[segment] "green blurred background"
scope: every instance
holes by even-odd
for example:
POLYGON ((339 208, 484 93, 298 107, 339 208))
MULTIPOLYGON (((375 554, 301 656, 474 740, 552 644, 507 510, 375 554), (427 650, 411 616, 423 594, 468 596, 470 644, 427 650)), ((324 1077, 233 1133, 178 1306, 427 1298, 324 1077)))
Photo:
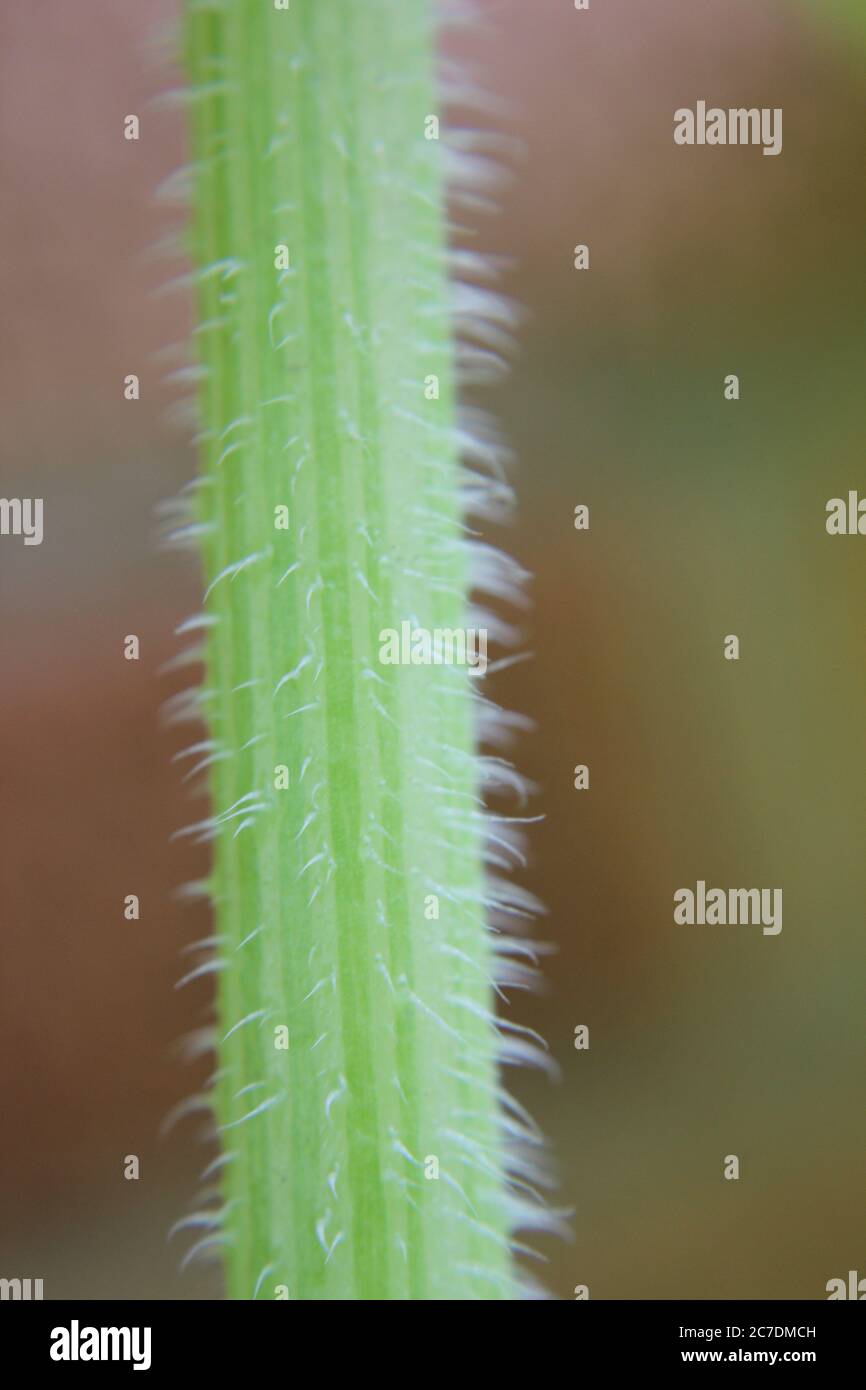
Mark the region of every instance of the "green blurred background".
MULTIPOLYGON (((447 40, 508 106, 496 124, 522 144, 497 218, 478 221, 478 245, 515 262, 505 286, 526 311, 507 385, 480 398, 501 416, 519 459, 517 522, 498 539, 533 573, 532 660, 496 676, 495 696, 536 720, 516 759, 539 786, 527 882, 548 904, 538 935, 555 945, 542 995, 515 1001, 515 1016, 547 1036, 562 1078, 510 1077, 549 1136, 574 1242, 541 1241, 540 1277, 558 1298, 587 1283, 592 1298, 824 1298, 827 1279, 866 1269, 863 993, 866 539, 826 536, 825 501, 865 487, 864 446, 864 58, 862 7, 771 0, 598 0, 578 14, 568 0, 501 0, 481 6, 488 23, 447 40), (696 103, 784 108, 784 151, 676 148, 671 113, 696 103), (673 927, 672 892, 696 882, 784 889, 784 929, 673 927), (590 765, 591 791, 573 791, 574 764, 590 765), (722 660, 725 634, 740 635, 740 662, 722 660), (590 245, 591 270, 572 269, 574 244, 590 245), (575 504, 590 505, 590 531, 573 530, 575 504), (740 1181, 722 1179, 723 1157, 740 1156, 740 1181), (575 1025, 589 1025, 590 1051, 573 1050, 575 1025), (740 376, 741 400, 723 400, 727 374, 740 376)), ((46 1297, 219 1297, 218 1271, 178 1267, 183 1246, 164 1235, 195 1198, 206 1116, 192 1111, 160 1138, 162 1119, 206 1080, 206 1066, 179 1064, 175 1041, 207 1019, 207 985, 174 992, 184 944, 209 933, 208 911, 170 896, 206 862, 169 835, 198 814, 169 759, 189 736, 158 724, 158 702, 186 682, 158 671, 176 652, 172 628, 198 606, 195 568, 158 549, 154 508, 193 475, 181 344, 190 327, 186 290, 156 291, 185 268, 159 249, 181 212, 155 193, 184 161, 182 111, 159 96, 175 84, 155 35, 176 5, 47 0, 7 6, 0 21, 4 202, 2 495, 46 497, 46 540, 40 548, 2 545, 3 998, 0 1275, 44 1278, 46 1297), (123 403, 122 377, 141 373, 142 401, 123 403), (126 113, 143 117, 139 145, 120 139, 126 113), (120 657, 126 632, 143 639, 138 666, 120 657), (123 921, 122 897, 141 894, 142 922, 123 921), (126 1153, 142 1157, 141 1181, 122 1180, 126 1153)))

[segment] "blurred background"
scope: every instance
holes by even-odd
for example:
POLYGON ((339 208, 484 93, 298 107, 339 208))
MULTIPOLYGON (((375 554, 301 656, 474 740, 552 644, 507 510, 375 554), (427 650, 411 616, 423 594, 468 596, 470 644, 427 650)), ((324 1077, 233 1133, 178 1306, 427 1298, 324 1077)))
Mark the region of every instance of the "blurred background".
MULTIPOLYGON (((866 1269, 864 1047, 866 540, 826 536, 825 502, 866 486, 864 468, 864 27, 854 0, 597 0, 579 14, 568 0, 490 0, 484 26, 447 39, 505 105, 498 126, 522 144, 497 218, 478 221, 478 244, 514 263, 505 286, 526 312, 508 385, 485 395, 517 452, 518 517, 501 541, 533 573, 532 660, 499 675, 493 695, 536 721, 517 762, 539 786, 528 883, 549 907, 539 935, 554 945, 541 996, 516 1000, 516 1017, 548 1037, 562 1080, 518 1074, 510 1081, 549 1135, 574 1242, 541 1241, 538 1275, 559 1299, 586 1283, 592 1298, 824 1298, 827 1279, 866 1269), (676 148, 671 113, 696 103, 784 108, 784 154, 771 160, 753 148, 676 148), (784 889, 784 929, 674 927, 672 893, 703 878, 710 885, 784 889), (722 660, 725 634, 740 636, 740 662, 722 660), (573 790, 574 764, 590 766, 590 791, 573 790), (590 246, 590 271, 573 270, 575 244, 590 246), (725 1155, 740 1156, 740 1181, 722 1179, 725 1155), (590 506, 590 531, 573 530, 576 504, 590 506), (740 402, 722 398, 727 374, 740 376, 740 402), (578 1024, 590 1028, 589 1051, 572 1046, 578 1024)), ((199 814, 170 758, 189 738, 160 722, 159 704, 188 682, 162 669, 178 651, 172 630, 199 605, 195 566, 160 548, 157 508, 195 474, 182 345, 192 323, 183 266, 165 244, 183 217, 176 195, 185 142, 167 43, 176 0, 18 0, 0 18, 2 417, 0 495, 45 497, 45 543, 0 545, 0 809, 2 816, 0 1276, 44 1278, 46 1298, 219 1298, 219 1271, 199 1264, 179 1271, 184 1243, 165 1236, 196 1196, 208 1117, 182 1103, 204 1083, 206 1070, 179 1057, 178 1039, 208 1019, 207 984, 175 990, 185 944, 209 934, 208 910, 172 896, 207 861, 171 833, 199 814), (123 377, 140 374, 141 400, 124 402, 123 377), (141 116, 142 139, 122 140, 126 114, 141 116), (122 659, 126 634, 140 636, 141 661, 122 659), (124 920, 123 898, 140 895, 141 921, 124 920), (123 1158, 140 1157, 141 1180, 124 1181, 123 1158)))

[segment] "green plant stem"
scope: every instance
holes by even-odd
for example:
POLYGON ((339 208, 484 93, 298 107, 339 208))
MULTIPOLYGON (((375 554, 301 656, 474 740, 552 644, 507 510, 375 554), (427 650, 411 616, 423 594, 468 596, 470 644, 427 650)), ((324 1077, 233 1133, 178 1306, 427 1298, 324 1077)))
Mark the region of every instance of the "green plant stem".
POLYGON ((210 727, 214 902, 218 937, 218 1074, 214 1098, 223 1149, 221 1226, 203 1241, 223 1246, 229 1296, 306 1299, 492 1299, 515 1297, 498 1095, 490 936, 484 920, 483 826, 474 743, 472 678, 464 667, 383 665, 378 634, 407 620, 430 629, 467 626, 467 562, 461 525, 444 239, 441 144, 425 137, 425 118, 436 110, 428 0, 293 0, 287 12, 261 0, 187 1, 185 38, 194 178, 192 245, 197 284, 202 430, 198 506, 207 589, 206 675, 201 704, 210 727), (289 269, 276 268, 277 246, 288 247, 289 269), (424 395, 429 377, 439 378, 438 400, 424 395), (288 529, 275 525, 281 507, 288 508, 288 529))

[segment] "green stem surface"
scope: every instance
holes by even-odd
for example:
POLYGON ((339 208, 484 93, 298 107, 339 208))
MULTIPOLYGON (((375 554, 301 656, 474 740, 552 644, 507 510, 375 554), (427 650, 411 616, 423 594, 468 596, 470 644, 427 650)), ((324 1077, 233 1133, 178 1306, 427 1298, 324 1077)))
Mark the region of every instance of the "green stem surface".
POLYGON ((207 587, 204 710, 210 726, 219 1039, 215 1105, 222 1143, 223 1241, 230 1297, 307 1299, 491 1299, 515 1297, 498 1099, 490 937, 484 921, 483 828, 474 742, 472 679, 464 666, 382 665, 379 633, 406 620, 429 629, 467 627, 467 581, 454 436, 453 355, 445 273, 441 144, 425 137, 425 121, 436 109, 429 0, 295 0, 279 11, 266 0, 187 1, 185 39, 194 181, 192 248, 196 272, 202 425, 199 512, 207 587))

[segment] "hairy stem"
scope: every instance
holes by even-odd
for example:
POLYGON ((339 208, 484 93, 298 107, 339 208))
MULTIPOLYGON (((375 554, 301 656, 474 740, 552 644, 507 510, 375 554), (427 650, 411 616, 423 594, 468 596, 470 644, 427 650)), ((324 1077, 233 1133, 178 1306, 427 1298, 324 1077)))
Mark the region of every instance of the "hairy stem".
POLYGON ((222 1144, 222 1243, 230 1296, 305 1299, 491 1299, 515 1297, 497 1079, 491 941, 485 922, 479 763, 474 751, 472 676, 465 666, 384 664, 379 633, 407 621, 429 630, 466 628, 468 564, 461 519, 444 246, 441 149, 424 123, 436 110, 429 0, 293 0, 286 11, 259 0, 186 0, 186 46, 194 180, 193 253, 196 268, 202 426, 198 512, 206 577, 206 677, 202 705, 209 727, 218 983, 218 1067, 215 1103, 222 1144))

